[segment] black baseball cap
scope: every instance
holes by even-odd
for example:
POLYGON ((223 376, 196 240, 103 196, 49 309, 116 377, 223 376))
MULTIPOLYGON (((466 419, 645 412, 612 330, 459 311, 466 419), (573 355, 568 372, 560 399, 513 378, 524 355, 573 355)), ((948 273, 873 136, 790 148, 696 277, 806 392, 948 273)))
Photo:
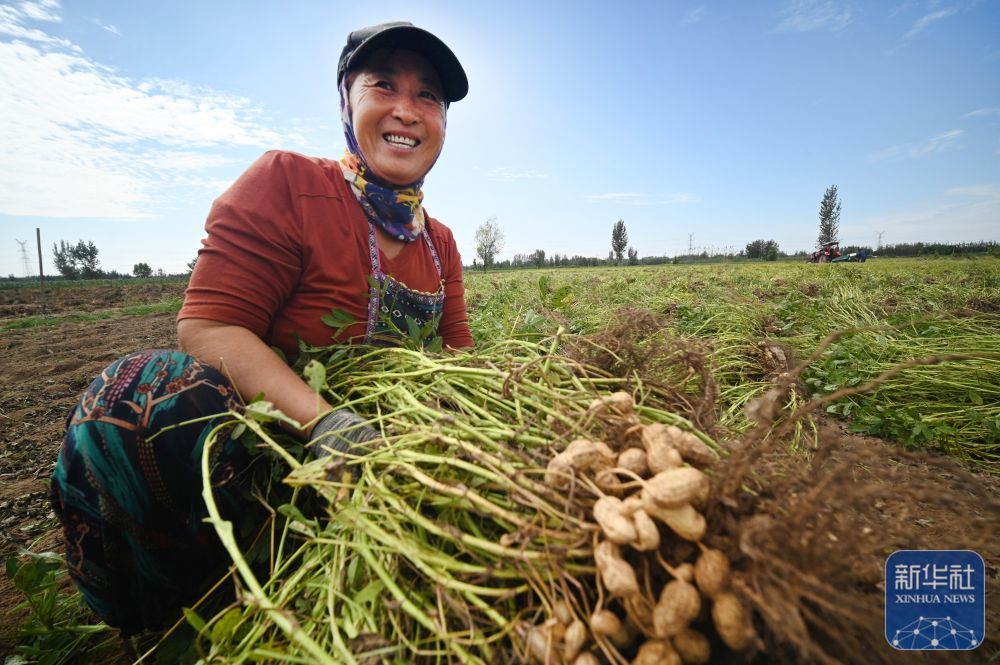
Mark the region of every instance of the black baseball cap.
POLYGON ((464 70, 454 53, 435 35, 408 22, 390 22, 360 29, 350 33, 339 60, 337 78, 338 86, 348 71, 364 60, 365 56, 377 49, 385 47, 409 49, 423 55, 435 68, 441 81, 447 101, 452 102, 460 100, 466 96, 468 91, 468 81, 464 70))

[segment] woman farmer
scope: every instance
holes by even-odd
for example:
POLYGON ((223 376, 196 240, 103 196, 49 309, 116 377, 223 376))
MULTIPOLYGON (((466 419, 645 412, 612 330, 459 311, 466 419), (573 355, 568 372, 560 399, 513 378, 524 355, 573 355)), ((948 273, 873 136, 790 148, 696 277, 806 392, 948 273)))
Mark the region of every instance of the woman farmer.
MULTIPOLYGON (((204 441, 222 414, 260 393, 285 414, 304 425, 295 433, 327 450, 343 451, 380 436, 356 415, 320 399, 270 347, 295 355, 299 340, 324 347, 334 341, 386 342, 414 325, 436 331, 450 348, 472 346, 465 308, 460 257, 450 230, 425 213, 421 185, 443 147, 448 105, 466 96, 469 82, 453 52, 435 36, 408 23, 389 23, 351 32, 340 58, 337 76, 347 151, 339 162, 278 151, 266 153, 214 202, 206 224, 207 233, 178 318, 178 337, 182 351, 141 351, 114 362, 88 389, 72 412, 52 481, 52 500, 63 527, 70 573, 93 610, 126 635, 161 627, 180 616, 180 607, 197 599, 225 568, 228 561, 211 525, 205 524, 200 466, 204 441), (321 321, 336 308, 358 322, 338 332, 321 321)), ((239 442, 223 440, 213 447, 211 479, 220 511, 244 525, 256 506, 244 494, 249 458, 239 442)))

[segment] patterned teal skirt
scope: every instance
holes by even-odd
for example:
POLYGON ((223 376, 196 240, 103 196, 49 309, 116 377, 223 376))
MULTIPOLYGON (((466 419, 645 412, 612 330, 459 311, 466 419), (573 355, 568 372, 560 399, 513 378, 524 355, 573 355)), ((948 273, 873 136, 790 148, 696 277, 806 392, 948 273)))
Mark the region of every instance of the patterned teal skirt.
MULTIPOLYGON (((111 364, 89 387, 67 419, 67 430, 52 477, 51 500, 62 525, 69 571, 88 604, 108 623, 128 635, 169 625, 180 616, 181 607, 192 604, 227 571, 229 560, 212 526, 203 521, 207 514, 202 496, 201 460, 204 443, 213 427, 223 421, 227 412, 242 408, 236 391, 221 373, 192 357, 177 351, 147 350, 129 355, 111 364)), ((225 518, 246 520, 262 513, 245 491, 251 456, 240 442, 229 439, 226 427, 211 452, 211 478, 216 501, 225 518)))

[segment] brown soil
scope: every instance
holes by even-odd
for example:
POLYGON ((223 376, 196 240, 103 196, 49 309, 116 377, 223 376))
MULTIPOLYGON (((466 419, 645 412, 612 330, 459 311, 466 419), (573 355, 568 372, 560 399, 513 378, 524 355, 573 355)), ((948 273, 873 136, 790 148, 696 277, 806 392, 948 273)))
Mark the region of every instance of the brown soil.
POLYGON ((765 649, 754 662, 783 663, 853 663, 863 653, 865 663, 986 662, 1000 652, 1000 615, 988 611, 985 642, 971 652, 907 652, 891 649, 884 639, 885 557, 897 550, 974 550, 986 561, 986 606, 996 604, 1000 555, 1000 478, 971 471, 940 455, 902 451, 899 447, 874 438, 849 433, 843 425, 821 419, 815 449, 792 455, 780 441, 765 439, 740 448, 715 469, 715 501, 708 511, 710 524, 721 526, 705 540, 729 553, 737 568, 737 588, 756 610, 765 649))
POLYGON ((37 286, 6 288, 0 289, 0 326, 20 318, 43 316, 54 316, 85 313, 90 314, 101 311, 159 302, 182 296, 186 283, 182 281, 166 281, 134 283, 124 281, 117 285, 73 286, 46 287, 44 295, 37 286))
MULTIPOLYGON (((173 348, 177 345, 173 313, 121 317, 0 331, 0 561, 24 547, 34 551, 61 550, 56 520, 47 501, 48 479, 54 466, 64 427, 64 418, 82 391, 110 362, 127 353, 146 348, 173 348)), ((54 288, 45 293, 45 313, 50 316, 86 314, 175 298, 181 294, 185 284, 165 282, 113 286, 54 288)), ((0 327, 21 317, 41 315, 42 305, 38 289, 0 289, 0 327)), ((8 614, 8 610, 23 600, 5 575, 0 575, 0 657, 13 651, 11 635, 17 618, 8 614)))

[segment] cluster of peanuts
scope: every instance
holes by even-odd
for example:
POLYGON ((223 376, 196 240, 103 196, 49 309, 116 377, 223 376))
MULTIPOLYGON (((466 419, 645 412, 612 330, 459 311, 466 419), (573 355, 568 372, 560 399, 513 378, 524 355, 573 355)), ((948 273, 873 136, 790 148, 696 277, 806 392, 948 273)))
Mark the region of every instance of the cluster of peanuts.
POLYGON ((619 392, 593 401, 588 412, 623 435, 615 437, 618 453, 602 441, 577 439, 549 462, 545 482, 560 489, 591 480, 599 497, 593 505, 593 520, 599 528, 593 552, 604 601, 586 618, 576 618, 565 600, 556 601, 551 618, 527 632, 526 647, 532 660, 545 664, 598 665, 600 651, 617 653, 617 662, 626 662, 625 652, 632 654, 632 665, 701 665, 711 659, 711 641, 697 627, 710 619, 720 640, 733 651, 746 650, 756 639, 750 614, 739 598, 729 590, 730 564, 724 553, 701 544, 708 524, 698 509, 709 497, 710 481, 702 470, 718 459, 715 453, 695 435, 674 426, 640 423, 630 394, 619 392), (697 552, 694 562, 667 563, 679 551, 697 552), (698 547, 677 548, 685 541, 698 547), (650 574, 659 567, 666 575, 650 574))

